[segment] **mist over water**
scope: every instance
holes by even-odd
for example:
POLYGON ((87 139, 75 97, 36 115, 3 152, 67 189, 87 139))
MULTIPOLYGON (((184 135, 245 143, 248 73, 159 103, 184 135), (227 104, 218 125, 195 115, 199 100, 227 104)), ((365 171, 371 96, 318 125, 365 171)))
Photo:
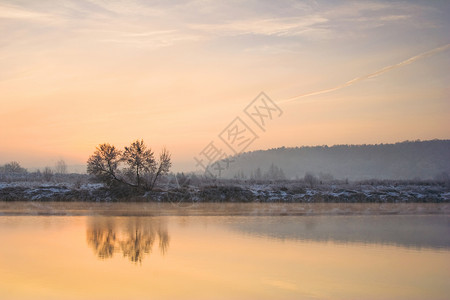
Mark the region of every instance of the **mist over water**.
MULTIPOLYGON (((347 215, 332 214, 330 209, 317 204, 316 215, 279 216, 280 208, 270 204, 258 206, 228 206, 213 204, 197 207, 161 207, 157 210, 146 204, 123 205, 119 203, 108 208, 92 205, 63 203, 58 206, 73 215, 60 216, 57 210, 47 216, 29 215, 34 211, 39 213, 39 208, 24 211, 24 206, 2 208, 0 220, 0 293, 1 299, 34 299, 65 298, 69 294, 77 298, 94 299, 101 297, 119 299, 147 299, 149 295, 161 299, 192 297, 199 299, 247 299, 251 298, 266 299, 280 298, 287 299, 380 299, 443 299, 450 291, 448 287, 450 252, 450 224, 448 214, 428 214, 436 210, 423 208, 424 214, 407 208, 399 216, 376 213, 367 215, 367 207, 353 207, 353 214, 347 215)), ((393 207, 387 207, 383 212, 392 211, 393 207)), ((308 207, 314 211, 314 204, 308 207)))

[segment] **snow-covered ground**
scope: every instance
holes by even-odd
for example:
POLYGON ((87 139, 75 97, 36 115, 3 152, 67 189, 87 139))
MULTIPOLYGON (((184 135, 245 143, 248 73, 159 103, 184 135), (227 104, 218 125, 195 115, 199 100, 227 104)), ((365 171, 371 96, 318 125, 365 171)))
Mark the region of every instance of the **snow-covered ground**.
POLYGON ((100 200, 102 195, 104 192, 104 185, 99 183, 87 183, 81 184, 60 182, 56 183, 28 182, 9 182, 11 183, 0 182, 0 199, 5 201, 18 200, 48 201, 55 200, 62 201, 66 200, 70 201, 83 200, 100 200))
MULTIPOLYGON (((322 184, 311 187, 303 183, 294 181, 258 183, 242 182, 217 181, 213 182, 182 186, 176 185, 163 186, 159 189, 143 194, 141 198, 151 201, 192 201, 197 202, 212 201, 247 202, 346 202, 351 203, 372 202, 450 202, 450 187, 445 184, 413 184, 400 182, 383 184, 360 184, 356 183, 350 184, 322 184)), ((61 201, 106 201, 118 198, 101 183, 85 183, 81 184, 60 182, 56 183, 28 182, 0 182, 0 201, 22 200, 61 201)))

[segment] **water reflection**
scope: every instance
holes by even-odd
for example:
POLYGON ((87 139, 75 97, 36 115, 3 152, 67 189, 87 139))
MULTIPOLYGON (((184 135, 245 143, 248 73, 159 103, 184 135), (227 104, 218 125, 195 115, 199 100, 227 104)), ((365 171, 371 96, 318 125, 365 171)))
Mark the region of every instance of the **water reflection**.
POLYGON ((233 229, 248 235, 285 240, 310 240, 318 242, 359 243, 370 244, 393 245, 409 248, 419 248, 450 249, 450 218, 446 215, 416 215, 412 216, 385 215, 367 216, 330 216, 274 217, 266 219, 255 217, 247 219, 243 222, 233 223, 228 226, 233 229))
POLYGON ((315 217, 231 216, 169 216, 147 217, 99 216, 68 217, 56 216, 0 216, 0 299, 125 299, 148 299, 149 295, 158 299, 419 299, 447 299, 450 292, 449 216, 319 216, 315 217), (428 249, 411 249, 408 245, 422 245, 428 249), (386 243, 396 243, 396 246, 379 246, 386 243))
MULTIPOLYGON (((403 216, 377 216, 313 216, 291 217, 287 216, 279 217, 192 217, 205 225, 217 225, 225 229, 251 236, 263 238, 272 238, 284 240, 310 240, 316 242, 361 243, 379 245, 395 245, 401 247, 412 248, 450 249, 450 219, 445 215, 403 216)), ((116 253, 120 253, 134 263, 141 263, 145 256, 149 255, 157 243, 161 255, 165 255, 169 249, 170 239, 167 223, 167 217, 112 217, 98 216, 89 218, 86 236, 88 244, 99 258, 104 259, 112 258, 116 253)), ((188 217, 176 217, 177 224, 185 224, 181 227, 189 227, 188 217)))
POLYGON ((88 223, 86 236, 88 245, 92 248, 97 256, 102 259, 107 259, 113 257, 115 253, 120 252, 132 262, 137 263, 141 263, 144 257, 151 253, 156 240, 159 241, 159 249, 162 255, 166 254, 169 247, 170 239, 167 227, 167 222, 163 219, 159 218, 139 217, 116 218, 100 217, 92 217, 88 223))

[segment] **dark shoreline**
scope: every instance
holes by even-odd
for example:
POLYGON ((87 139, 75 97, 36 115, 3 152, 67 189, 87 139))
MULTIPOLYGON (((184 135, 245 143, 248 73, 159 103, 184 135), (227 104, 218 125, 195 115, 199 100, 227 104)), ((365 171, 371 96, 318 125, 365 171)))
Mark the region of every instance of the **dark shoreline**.
POLYGON ((112 190, 98 184, 75 186, 66 183, 25 185, 10 183, 3 183, 0 187, 0 201, 57 201, 70 202, 74 201, 97 202, 168 202, 193 203, 214 202, 275 203, 450 203, 450 188, 445 184, 423 185, 399 184, 324 184, 313 187, 309 187, 293 182, 259 183, 241 183, 220 182, 213 184, 198 186, 170 187, 166 189, 156 189, 152 191, 143 192, 116 190, 112 190))

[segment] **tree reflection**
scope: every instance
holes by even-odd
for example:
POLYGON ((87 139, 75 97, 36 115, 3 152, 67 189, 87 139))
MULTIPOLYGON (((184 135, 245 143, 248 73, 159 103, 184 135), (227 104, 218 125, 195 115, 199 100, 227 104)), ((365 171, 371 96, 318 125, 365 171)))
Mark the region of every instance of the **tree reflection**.
POLYGON ((161 227, 158 231, 159 243, 159 248, 161 252, 162 255, 164 255, 167 253, 169 245, 169 238, 168 231, 166 230, 161 230, 161 227))
POLYGON ((112 229, 108 228, 93 228, 87 231, 87 237, 88 243, 94 250, 98 257, 103 258, 108 258, 112 257, 115 250, 116 238, 116 234, 112 229))
POLYGON ((92 219, 89 223, 86 236, 88 245, 92 248, 97 256, 102 259, 112 258, 115 252, 120 252, 131 261, 135 263, 141 263, 143 258, 152 252, 153 245, 158 238, 159 242, 159 248, 162 255, 165 255, 168 251, 170 239, 167 229, 167 224, 163 219, 132 217, 128 217, 124 219, 108 218, 97 218, 92 219))

